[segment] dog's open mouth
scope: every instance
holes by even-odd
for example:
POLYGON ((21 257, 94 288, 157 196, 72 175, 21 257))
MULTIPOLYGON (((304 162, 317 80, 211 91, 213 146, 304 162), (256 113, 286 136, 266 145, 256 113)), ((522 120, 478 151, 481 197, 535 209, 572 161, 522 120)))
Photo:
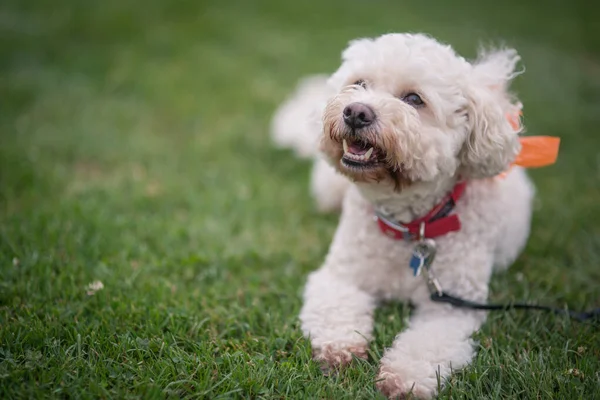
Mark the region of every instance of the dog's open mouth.
POLYGON ((343 139, 343 147, 344 153, 341 160, 342 164, 348 167, 361 168, 367 168, 372 167, 378 164, 378 160, 379 152, 377 148, 369 143, 358 141, 343 139))

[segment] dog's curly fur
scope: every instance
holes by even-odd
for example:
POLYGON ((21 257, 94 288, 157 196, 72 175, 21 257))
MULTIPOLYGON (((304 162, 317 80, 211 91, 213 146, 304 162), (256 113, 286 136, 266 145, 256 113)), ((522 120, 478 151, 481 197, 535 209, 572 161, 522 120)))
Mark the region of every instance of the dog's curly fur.
POLYGON ((342 205, 341 218, 324 265, 308 277, 300 319, 304 334, 310 338, 315 359, 332 367, 348 364, 352 354, 364 358, 372 337, 374 308, 379 300, 397 299, 411 302, 416 307, 406 330, 400 333, 382 357, 377 386, 389 398, 412 396, 428 399, 437 393, 439 372, 442 383, 452 371, 468 365, 474 355, 472 335, 485 320, 486 314, 431 302, 424 278, 413 276, 408 266, 414 243, 393 240, 382 234, 373 219, 374 209, 399 222, 407 223, 425 214, 446 195, 459 180, 468 180, 466 191, 455 207, 463 228, 435 239, 438 250, 433 268, 444 290, 454 295, 476 301, 486 301, 488 284, 493 268, 505 268, 513 262, 524 246, 529 235, 533 187, 522 169, 514 168, 503 178, 496 177, 508 168, 520 149, 517 133, 506 118, 518 112, 519 105, 507 90, 519 58, 515 50, 507 49, 483 53, 475 62, 469 62, 455 53, 452 48, 422 34, 389 34, 377 38, 356 40, 344 51, 340 68, 331 77, 316 76, 301 84, 296 92, 276 113, 273 123, 273 138, 279 145, 296 149, 299 155, 315 157, 311 188, 320 210, 333 210, 342 205), (343 110, 352 103, 367 105, 375 112, 375 122, 358 130, 344 122, 343 110), (344 141, 374 149, 370 160, 357 166, 344 162, 344 141), (405 101, 408 93, 417 93, 426 104, 416 107, 405 101))

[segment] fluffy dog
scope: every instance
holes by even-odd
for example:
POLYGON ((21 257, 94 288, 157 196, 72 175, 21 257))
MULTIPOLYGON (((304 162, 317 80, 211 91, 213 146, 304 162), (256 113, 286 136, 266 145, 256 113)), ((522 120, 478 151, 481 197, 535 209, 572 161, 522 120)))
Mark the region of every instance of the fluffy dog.
POLYGON ((508 267, 522 250, 529 234, 533 188, 522 168, 509 168, 520 149, 519 137, 520 125, 508 117, 518 115, 521 105, 507 92, 510 81, 519 73, 514 70, 520 58, 512 48, 482 53, 473 63, 457 55, 452 48, 422 34, 389 34, 377 38, 355 40, 343 53, 341 67, 328 78, 316 76, 301 84, 296 93, 278 110, 273 121, 273 137, 280 146, 295 148, 299 155, 316 157, 311 187, 320 209, 329 210, 342 205, 341 219, 323 266, 308 277, 300 318, 303 332, 311 341, 314 359, 331 368, 343 366, 356 357, 366 358, 373 327, 373 311, 379 301, 393 299, 411 302, 415 307, 407 328, 399 334, 381 359, 377 387, 389 398, 403 397, 409 394, 427 399, 437 394, 438 374, 442 384, 452 371, 466 366, 476 354, 471 336, 484 323, 487 314, 431 301, 430 292, 435 289, 426 278, 434 275, 445 292, 474 301, 486 301, 491 272, 508 267), (424 244, 429 253, 424 256, 419 246, 424 244))

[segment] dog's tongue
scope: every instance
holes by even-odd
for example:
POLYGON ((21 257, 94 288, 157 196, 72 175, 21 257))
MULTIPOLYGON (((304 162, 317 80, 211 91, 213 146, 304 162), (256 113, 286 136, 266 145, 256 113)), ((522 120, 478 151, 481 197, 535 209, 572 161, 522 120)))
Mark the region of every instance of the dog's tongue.
POLYGON ((357 155, 361 155, 365 154, 368 150, 369 148, 366 146, 360 143, 350 143, 348 146, 348 151, 352 153, 357 155))

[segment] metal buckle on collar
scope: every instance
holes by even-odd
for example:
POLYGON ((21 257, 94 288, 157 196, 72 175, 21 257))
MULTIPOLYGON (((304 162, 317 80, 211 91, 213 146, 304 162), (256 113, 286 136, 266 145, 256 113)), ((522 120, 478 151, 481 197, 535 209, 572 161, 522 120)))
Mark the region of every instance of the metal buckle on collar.
POLYGON ((375 210, 375 214, 377 219, 381 220, 384 224, 401 232, 405 241, 410 242, 416 239, 415 235, 410 232, 408 228, 404 225, 394 222, 385 217, 381 212, 375 210))

